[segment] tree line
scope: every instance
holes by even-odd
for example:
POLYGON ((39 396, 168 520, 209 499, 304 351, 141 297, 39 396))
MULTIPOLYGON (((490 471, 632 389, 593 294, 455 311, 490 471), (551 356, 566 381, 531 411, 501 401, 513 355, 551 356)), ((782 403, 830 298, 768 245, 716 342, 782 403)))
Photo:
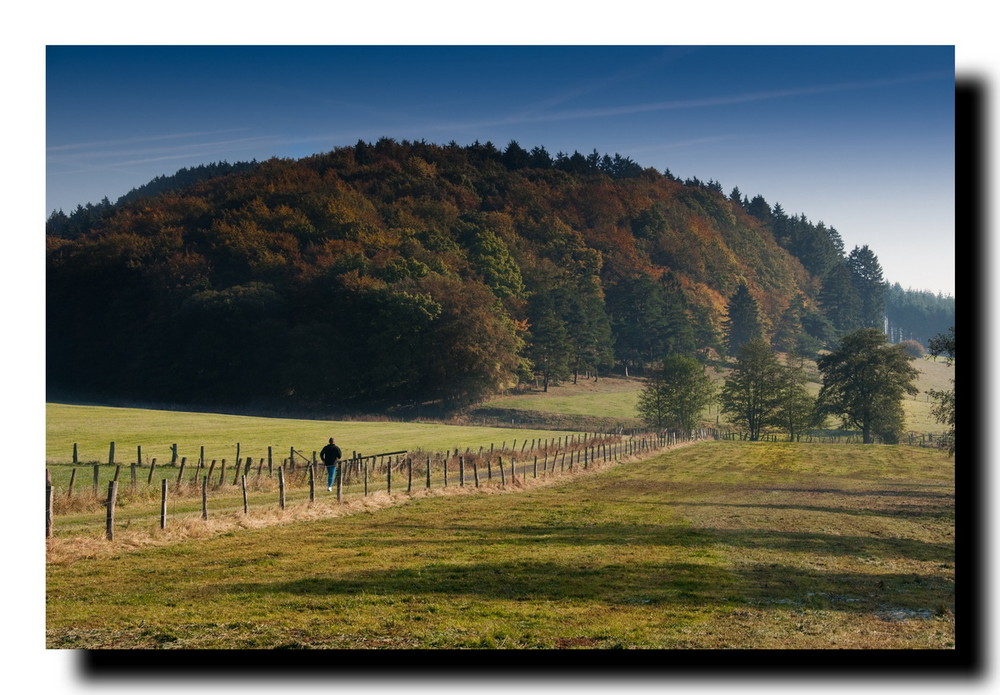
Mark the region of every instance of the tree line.
MULTIPOLYGON (((886 335, 876 328, 863 328, 844 336, 833 350, 816 359, 823 386, 814 398, 806 388, 807 377, 802 358, 787 354, 784 360, 760 337, 751 338, 738 347, 719 393, 702 365, 693 358, 676 355, 666 356, 643 388, 636 409, 648 425, 657 428, 676 427, 686 431, 694 430, 704 409, 715 401, 728 420, 749 441, 759 441, 767 431, 783 431, 791 442, 809 430, 821 428, 830 415, 839 418, 841 427, 861 432, 863 442, 898 443, 904 431, 903 397, 919 393, 913 382, 920 374, 910 363, 914 358, 899 345, 888 344, 886 335)), ((953 455, 955 440, 955 388, 945 391, 933 390, 928 393, 935 400, 934 418, 949 427, 946 437, 953 455)), ((950 365, 954 359, 954 328, 931 341, 933 354, 946 356, 950 365)))
POLYGON ((845 253, 836 230, 768 204, 761 196, 724 195, 721 186, 646 168, 621 155, 548 154, 544 147, 436 144, 383 138, 304 158, 196 167, 143 185, 118 201, 53 213, 47 224, 47 384, 51 396, 112 397, 189 403, 290 405, 327 409, 381 409, 433 403, 456 408, 536 378, 544 387, 584 374, 645 374, 666 354, 706 359, 735 352, 744 341, 759 336, 777 349, 813 356, 880 312, 881 268, 868 246, 845 253))

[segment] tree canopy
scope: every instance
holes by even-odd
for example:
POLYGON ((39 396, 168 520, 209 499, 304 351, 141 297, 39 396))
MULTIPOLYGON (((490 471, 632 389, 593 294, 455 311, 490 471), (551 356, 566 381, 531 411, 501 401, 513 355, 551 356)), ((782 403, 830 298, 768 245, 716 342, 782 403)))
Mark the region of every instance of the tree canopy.
POLYGON ((50 394, 218 404, 266 403, 302 407, 382 408, 431 401, 456 405, 495 394, 537 373, 547 381, 583 371, 650 370, 667 354, 706 355, 720 347, 722 333, 735 346, 765 327, 781 326, 780 341, 815 349, 833 337, 824 329, 837 315, 819 292, 831 268, 846 266, 836 230, 773 207, 761 196, 725 196, 718 182, 661 174, 619 154, 550 153, 542 146, 411 142, 383 138, 308 157, 195 167, 141 186, 119 200, 51 214, 47 226, 47 384, 50 394))
POLYGON ((876 434, 889 443, 896 442, 903 429, 902 399, 906 395, 916 395, 919 391, 913 383, 919 373, 910 363, 913 359, 898 346, 889 345, 884 334, 875 328, 863 328, 844 337, 836 350, 819 358, 816 364, 824 380, 816 403, 820 412, 840 416, 846 427, 861 429, 864 443, 873 443, 876 434))

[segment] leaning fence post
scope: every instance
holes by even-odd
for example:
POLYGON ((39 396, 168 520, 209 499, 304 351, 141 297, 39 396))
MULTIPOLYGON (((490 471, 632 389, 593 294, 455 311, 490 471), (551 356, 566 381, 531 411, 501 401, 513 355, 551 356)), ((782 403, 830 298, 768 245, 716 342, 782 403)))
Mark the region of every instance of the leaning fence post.
POLYGON ((117 481, 110 481, 108 488, 108 497, 106 503, 106 535, 108 541, 114 541, 114 518, 116 498, 117 488, 117 481))
POLYGON ((506 484, 503 464, 502 457, 499 457, 499 467, 501 478, 501 486, 506 484))
POLYGON ((243 506, 244 514, 248 514, 248 495, 246 481, 246 475, 241 475, 241 482, 243 501, 243 506))
POLYGON ((155 458, 151 463, 150 471, 148 477, 147 484, 151 484, 152 479, 156 466, 155 458))
POLYGON ((71 475, 69 483, 68 492, 67 496, 72 498, 73 493, 77 469, 73 468, 71 471, 71 475))

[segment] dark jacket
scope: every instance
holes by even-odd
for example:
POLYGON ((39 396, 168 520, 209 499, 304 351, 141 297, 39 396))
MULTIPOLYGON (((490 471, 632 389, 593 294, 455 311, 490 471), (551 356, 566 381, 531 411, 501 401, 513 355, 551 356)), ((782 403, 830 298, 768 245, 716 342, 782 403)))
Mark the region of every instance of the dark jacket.
POLYGON ((327 444, 322 450, 320 454, 321 459, 325 465, 330 466, 335 465, 341 457, 342 453, 339 447, 334 444, 327 444))

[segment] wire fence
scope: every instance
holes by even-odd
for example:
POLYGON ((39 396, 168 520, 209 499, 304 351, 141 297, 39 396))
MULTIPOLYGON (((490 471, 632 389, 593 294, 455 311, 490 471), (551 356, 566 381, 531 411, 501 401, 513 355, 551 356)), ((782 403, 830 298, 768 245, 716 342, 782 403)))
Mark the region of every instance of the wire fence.
POLYGON ((291 446, 287 456, 277 461, 270 446, 266 457, 238 457, 232 464, 225 459, 206 460, 202 454, 190 464, 185 457, 172 456, 170 462, 160 466, 155 458, 144 463, 141 447, 137 447, 136 462, 116 463, 114 445, 110 445, 108 462, 80 466, 76 444, 70 463, 50 463, 46 469, 46 537, 52 538, 57 527, 69 534, 92 532, 103 517, 105 537, 114 541, 115 530, 158 520, 161 530, 168 526, 168 516, 198 516, 207 521, 212 515, 236 513, 251 514, 251 510, 282 511, 291 503, 312 503, 324 498, 343 503, 349 499, 379 494, 413 494, 434 488, 522 486, 529 480, 571 474, 594 465, 649 454, 694 437, 708 438, 708 431, 686 433, 668 431, 652 433, 579 434, 514 443, 442 452, 396 451, 367 454, 357 451, 338 462, 332 477, 327 466, 291 446))

